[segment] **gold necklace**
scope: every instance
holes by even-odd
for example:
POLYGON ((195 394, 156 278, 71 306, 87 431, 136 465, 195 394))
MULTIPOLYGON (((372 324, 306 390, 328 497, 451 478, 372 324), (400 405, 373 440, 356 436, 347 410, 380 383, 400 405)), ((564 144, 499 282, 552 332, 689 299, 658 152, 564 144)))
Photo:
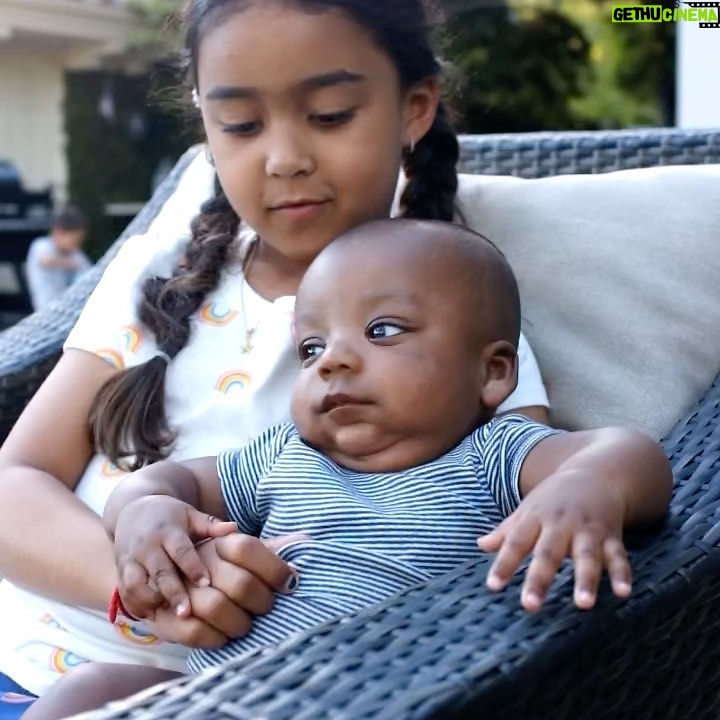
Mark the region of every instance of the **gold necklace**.
POLYGON ((250 270, 260 239, 256 236, 252 241, 246 252, 241 265, 242 278, 241 295, 241 311, 243 323, 245 330, 245 337, 243 345, 241 347, 241 352, 243 355, 248 354, 252 351, 253 347, 252 341, 259 324, 259 322, 250 328, 247 322, 245 306, 245 295, 247 280, 247 276, 250 270))

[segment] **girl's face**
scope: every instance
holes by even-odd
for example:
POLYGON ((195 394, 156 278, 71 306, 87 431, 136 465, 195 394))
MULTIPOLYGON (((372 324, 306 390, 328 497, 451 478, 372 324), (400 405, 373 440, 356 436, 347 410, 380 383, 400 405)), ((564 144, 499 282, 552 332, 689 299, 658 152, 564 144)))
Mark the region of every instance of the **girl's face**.
POLYGON ((437 83, 431 79, 403 93, 394 64, 360 27, 338 11, 307 13, 287 3, 264 2, 227 16, 206 31, 199 49, 198 84, 204 126, 219 178, 233 209, 258 232, 263 241, 289 260, 307 264, 338 235, 366 221, 388 216, 394 195, 404 146, 419 140, 431 126, 438 102, 437 83))

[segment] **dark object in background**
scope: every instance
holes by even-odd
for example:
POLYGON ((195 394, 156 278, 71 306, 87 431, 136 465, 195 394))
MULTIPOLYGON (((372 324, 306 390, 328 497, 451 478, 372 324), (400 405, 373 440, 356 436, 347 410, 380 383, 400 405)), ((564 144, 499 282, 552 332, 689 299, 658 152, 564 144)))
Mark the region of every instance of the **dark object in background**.
POLYGON ((10 272, 0 274, 0 326, 8 326, 32 311, 27 284, 23 268, 30 244, 35 238, 48 232, 52 210, 52 193, 49 187, 42 191, 28 191, 24 189, 17 169, 8 161, 0 160, 0 273, 6 266, 10 272))

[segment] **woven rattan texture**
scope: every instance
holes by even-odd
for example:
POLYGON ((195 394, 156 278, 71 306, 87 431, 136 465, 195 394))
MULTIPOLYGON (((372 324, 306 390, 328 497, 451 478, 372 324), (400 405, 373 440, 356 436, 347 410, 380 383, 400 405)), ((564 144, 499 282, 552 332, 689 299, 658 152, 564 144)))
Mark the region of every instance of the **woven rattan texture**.
POLYGON ((605 173, 617 170, 665 165, 684 165, 720 162, 720 130, 702 130, 653 129, 647 130, 593 132, 537 133, 462 137, 460 166, 466 172, 494 175, 510 175, 532 178, 563 174, 605 173))
POLYGON ((598 609, 589 614, 576 611, 571 605, 572 569, 565 567, 543 611, 531 617, 519 608, 519 577, 507 593, 490 594, 483 585, 486 560, 480 560, 443 577, 399 595, 383 605, 319 628, 279 647, 263 651, 206 675, 169 685, 162 691, 94 713, 94 719, 149 718, 156 720, 267 720, 464 718, 542 720, 675 720, 720 718, 720 384, 716 383, 689 417, 678 425, 663 444, 673 464, 677 485, 670 516, 662 528, 631 540, 636 591, 628 602, 616 601, 604 586, 598 609))

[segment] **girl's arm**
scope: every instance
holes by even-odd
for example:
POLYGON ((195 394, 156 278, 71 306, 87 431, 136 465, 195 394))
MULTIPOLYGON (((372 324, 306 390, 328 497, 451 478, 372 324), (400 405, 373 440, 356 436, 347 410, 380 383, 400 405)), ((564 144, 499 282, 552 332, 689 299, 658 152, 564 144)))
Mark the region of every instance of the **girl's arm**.
POLYGON ((93 453, 89 436, 88 415, 95 393, 116 371, 111 365, 93 354, 78 350, 67 350, 24 411, 0 450, 0 575, 26 589, 68 604, 104 609, 117 581, 112 547, 99 517, 72 493, 93 453))

